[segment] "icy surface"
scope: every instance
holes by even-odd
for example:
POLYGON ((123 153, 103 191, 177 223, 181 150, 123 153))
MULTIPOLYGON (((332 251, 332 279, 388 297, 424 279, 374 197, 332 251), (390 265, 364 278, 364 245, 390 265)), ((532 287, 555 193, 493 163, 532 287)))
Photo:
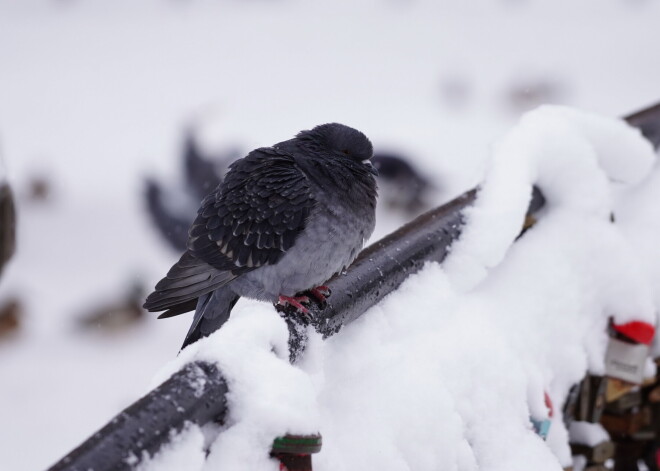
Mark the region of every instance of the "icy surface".
MULTIPOLYGON (((175 355, 191 319, 186 315, 160 322, 151 316, 120 333, 78 331, 77 319, 92 308, 118 298, 133 279, 150 289, 176 258, 151 227, 142 207, 142 177, 148 173, 175 180, 182 127, 203 121, 205 143, 245 150, 273 143, 318 123, 336 120, 362 129, 379 149, 398 148, 440 185, 440 203, 481 182, 487 167, 488 146, 518 118, 507 106, 507 90, 524 75, 554 77, 566 90, 563 102, 616 117, 657 101, 660 62, 649 60, 649 45, 660 42, 660 2, 610 2, 458 1, 320 1, 276 0, 259 2, 136 0, 40 1, 0 2, 0 147, 19 208, 18 251, 0 279, 0 302, 18 295, 23 308, 22 326, 14 336, 0 339, 0 469, 23 471, 47 468, 145 392, 154 371, 175 355), (47 174, 54 190, 42 205, 26 198, 29 177, 47 174), (463 105, 450 106, 443 94, 451 88, 461 91, 463 105)), ((541 391, 547 387, 557 408, 568 385, 588 367, 599 370, 605 320, 596 313, 607 300, 613 311, 622 291, 638 293, 614 276, 607 299, 591 303, 606 287, 590 261, 616 246, 615 255, 634 254, 635 268, 651 287, 660 286, 659 210, 660 172, 657 167, 640 185, 617 189, 613 203, 620 235, 602 220, 603 232, 579 215, 559 209, 512 248, 506 245, 514 228, 508 226, 492 251, 507 252, 508 262, 490 262, 474 279, 490 274, 467 303, 435 266, 411 280, 405 289, 429 301, 393 297, 345 334, 375 348, 342 352, 350 343, 339 336, 322 348, 316 338, 303 366, 316 392, 317 423, 326 440, 317 462, 353 470, 347 459, 366 460, 367 451, 387 454, 400 469, 406 461, 424 467, 439 455, 434 446, 448 453, 447 468, 473 469, 479 463, 490 466, 489 453, 509 454, 496 421, 531 447, 517 452, 552 459, 526 428, 525 407, 537 418, 546 414, 541 391), (423 334, 406 320, 408 314, 439 329, 418 345, 391 333, 383 339, 379 327, 402 326, 417 341, 423 334), (386 346, 432 353, 434 341, 445 358, 404 363, 413 353, 386 350, 386 346), (422 435, 415 413, 438 444, 404 440, 422 435), (333 404, 349 407, 354 400, 375 423, 373 429, 355 404, 351 414, 331 410, 333 404), (571 224, 576 243, 567 247, 562 223, 571 224), (487 419, 482 430, 473 423, 480 413, 487 419), (404 379, 418 389, 396 389, 404 379), (491 358, 505 371, 488 369, 491 358), (346 423, 361 431, 354 440, 346 423), (425 279, 431 292, 414 285, 425 279), (378 358, 392 362, 393 374, 378 358), (389 409, 390 397, 403 398, 389 409), (451 395, 466 389, 466 399, 451 395), (394 424, 404 429, 379 430, 394 424)), ((566 463, 565 432, 556 413, 548 442, 566 463)), ((405 221, 380 207, 376 237, 386 234, 405 221)), ((252 428, 235 422, 234 435, 264 448, 267 440, 252 428)), ((599 156, 603 171, 629 178, 625 159, 608 164, 599 156)), ((281 433, 282 417, 268 424, 270 434, 281 433)), ((630 306, 647 315, 643 295, 630 306)), ((250 384, 250 377, 236 371, 235 384, 250 384)), ((279 354, 267 363, 289 369, 279 354)), ((254 348, 264 355, 269 336, 254 348)), ((627 318, 638 314, 616 310, 615 315, 627 318)), ((651 292, 657 307, 660 293, 651 292)), ((186 447, 200 447, 195 438, 186 447)))

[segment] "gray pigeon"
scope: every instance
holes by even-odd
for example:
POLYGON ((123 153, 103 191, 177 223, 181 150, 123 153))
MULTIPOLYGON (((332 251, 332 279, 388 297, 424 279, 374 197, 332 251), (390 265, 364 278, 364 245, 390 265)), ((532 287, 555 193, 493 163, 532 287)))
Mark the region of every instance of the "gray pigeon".
POLYGON ((204 199, 189 233, 187 250, 147 298, 144 307, 150 311, 166 311, 159 318, 168 317, 195 310, 193 321, 182 348, 212 333, 223 325, 240 296, 272 302, 281 310, 290 306, 305 314, 309 295, 323 305, 329 292, 322 284, 352 262, 374 229, 376 198, 376 171, 370 162, 373 152, 371 143, 363 133, 341 124, 330 123, 301 132, 294 138, 269 147, 256 149, 231 165, 224 181, 204 199))

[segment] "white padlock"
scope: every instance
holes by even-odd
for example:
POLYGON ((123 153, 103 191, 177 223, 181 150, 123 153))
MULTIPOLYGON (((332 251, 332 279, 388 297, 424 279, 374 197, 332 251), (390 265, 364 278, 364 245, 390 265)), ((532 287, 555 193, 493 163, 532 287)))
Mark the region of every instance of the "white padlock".
POLYGON ((649 355, 650 347, 644 344, 632 343, 622 341, 614 338, 610 338, 605 358, 605 375, 632 383, 637 384, 641 384, 643 380, 644 368, 646 359, 649 355))

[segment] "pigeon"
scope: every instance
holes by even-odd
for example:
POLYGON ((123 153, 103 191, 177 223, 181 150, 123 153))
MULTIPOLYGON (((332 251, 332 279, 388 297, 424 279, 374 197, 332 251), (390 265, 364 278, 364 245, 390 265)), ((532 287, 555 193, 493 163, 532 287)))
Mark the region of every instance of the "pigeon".
POLYGON ((15 252, 16 246, 16 207, 13 193, 9 184, 0 181, 0 274, 6 264, 11 258, 15 252))
MULTIPOLYGON (((166 195, 160 183, 156 180, 148 177, 145 181, 145 195, 147 210, 153 223, 170 247, 179 252, 186 249, 188 237, 187 231, 193 220, 170 209, 166 203, 166 195)), ((184 198, 187 195, 180 195, 184 198)))
POLYGON ((239 158, 238 152, 234 150, 226 151, 218 155, 208 155, 201 149, 194 136, 194 132, 190 129, 185 133, 182 154, 183 171, 185 187, 177 190, 170 188, 166 190, 155 178, 145 178, 145 197, 147 211, 154 225, 167 243, 178 253, 186 249, 188 236, 187 232, 194 219, 196 210, 201 200, 220 183, 230 163, 239 158))
POLYGON ((398 209, 412 215, 416 215, 429 207, 427 194, 434 186, 414 168, 405 157, 395 153, 374 153, 372 161, 374 167, 378 170, 381 187, 380 191, 381 197, 388 206, 393 209, 398 209))
POLYGON ((338 123, 329 123, 302 131, 292 139, 267 147, 259 148, 233 163, 221 184, 203 200, 189 232, 186 251, 147 298, 144 307, 150 311, 166 311, 158 318, 165 318, 195 310, 192 323, 181 349, 219 329, 229 317, 230 312, 240 296, 274 303, 280 312, 291 308, 305 316, 311 298, 322 305, 330 294, 324 283, 335 274, 344 270, 355 258, 374 229, 377 191, 376 179, 377 171, 370 162, 373 152, 371 142, 362 132, 338 123))
MULTIPOLYGON (((210 159, 205 157, 194 137, 192 131, 188 131, 185 138, 183 153, 183 161, 186 184, 197 197, 201 200, 222 181, 222 173, 217 166, 215 160, 221 159, 210 159)), ((236 160, 236 158, 232 158, 231 161, 236 160)))

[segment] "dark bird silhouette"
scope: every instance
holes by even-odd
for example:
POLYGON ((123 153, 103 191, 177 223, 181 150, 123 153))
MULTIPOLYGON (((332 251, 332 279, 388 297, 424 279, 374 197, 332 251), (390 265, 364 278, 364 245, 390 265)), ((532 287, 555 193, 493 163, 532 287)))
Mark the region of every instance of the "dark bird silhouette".
POLYGON ((379 171, 380 198, 389 208, 401 210, 410 214, 416 214, 430 207, 428 200, 428 194, 434 186, 414 168, 403 156, 396 154, 379 152, 374 154, 372 161, 374 166, 379 171))
POLYGON ((145 195, 147 210, 153 223, 168 244, 178 252, 186 249, 189 228, 192 223, 200 201, 219 184, 230 163, 241 156, 236 152, 231 151, 218 155, 206 155, 200 148, 191 129, 185 135, 181 154, 184 180, 184 187, 175 189, 165 187, 154 178, 145 178, 145 195))
POLYGON ((5 265, 14 254, 16 247, 16 208, 13 195, 10 187, 7 183, 0 182, 0 274, 5 265))
POLYGON ((232 164, 223 182, 204 199, 189 233, 186 251, 146 300, 144 307, 150 311, 167 311, 159 317, 168 317, 195 310, 194 318, 183 347, 215 331, 228 319, 230 311, 240 296, 272 302, 280 309, 292 306, 304 313, 311 296, 322 304, 329 293, 322 284, 352 262, 374 229, 376 197, 376 171, 370 162, 373 152, 371 143, 363 133, 344 125, 332 123, 301 132, 294 138, 269 147, 257 149, 232 164))

